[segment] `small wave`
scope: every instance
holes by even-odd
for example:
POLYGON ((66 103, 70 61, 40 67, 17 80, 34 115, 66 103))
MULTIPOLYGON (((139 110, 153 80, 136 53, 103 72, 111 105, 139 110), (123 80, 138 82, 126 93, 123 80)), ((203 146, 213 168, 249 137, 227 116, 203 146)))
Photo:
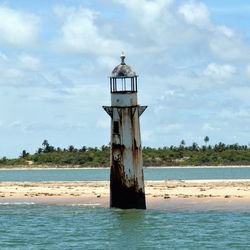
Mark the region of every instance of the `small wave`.
POLYGON ((3 205, 33 205, 37 203, 32 202, 0 202, 0 206, 3 205))
POLYGON ((71 204, 71 206, 101 206, 101 204, 97 203, 90 203, 86 204, 71 204))

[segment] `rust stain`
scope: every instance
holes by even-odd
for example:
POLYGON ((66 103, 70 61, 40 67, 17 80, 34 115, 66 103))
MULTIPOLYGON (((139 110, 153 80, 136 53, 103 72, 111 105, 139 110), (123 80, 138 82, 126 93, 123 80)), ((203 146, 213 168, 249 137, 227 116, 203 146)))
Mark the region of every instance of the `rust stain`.
POLYGON ((124 183, 124 179, 125 177, 122 168, 119 164, 116 163, 111 166, 110 186, 111 194, 111 207, 121 208, 126 209, 134 208, 141 209, 146 209, 145 195, 141 188, 139 190, 137 180, 132 180, 134 185, 130 186, 132 187, 127 187, 124 183))
POLYGON ((148 106, 141 106, 137 104, 137 74, 130 66, 125 63, 125 56, 123 52, 121 55, 121 63, 114 68, 110 77, 111 106, 104 106, 105 111, 110 115, 112 123, 111 128, 111 158, 110 185, 110 206, 120 208, 133 208, 146 209, 146 203, 144 189, 144 179, 142 165, 142 158, 140 132, 139 117, 148 106))
MULTIPOLYGON (((112 161, 110 181, 111 197, 111 207, 117 207, 126 209, 133 208, 146 209, 145 194, 141 188, 139 188, 138 182, 137 178, 128 178, 124 170, 124 166, 122 164, 124 157, 125 146, 120 144, 112 143, 112 161)), ((133 140, 132 149, 134 166, 137 166, 139 153, 139 148, 137 145, 135 137, 133 140)), ((134 118, 132 124, 132 135, 136 134, 135 133, 134 124, 134 118)), ((121 128, 122 130, 122 122, 120 122, 121 128)))
MULTIPOLYGON (((129 179, 124 170, 124 166, 122 165, 123 159, 123 154, 125 149, 125 145, 112 144, 112 163, 110 175, 110 188, 111 192, 110 205, 112 207, 116 207, 126 209, 134 208, 141 209, 146 209, 145 194, 141 188, 139 188, 138 182, 137 178, 129 179), (130 182, 130 186, 126 185, 130 182), (119 155, 119 157, 115 156, 119 155)), ((136 152, 135 155, 139 155, 136 152)))

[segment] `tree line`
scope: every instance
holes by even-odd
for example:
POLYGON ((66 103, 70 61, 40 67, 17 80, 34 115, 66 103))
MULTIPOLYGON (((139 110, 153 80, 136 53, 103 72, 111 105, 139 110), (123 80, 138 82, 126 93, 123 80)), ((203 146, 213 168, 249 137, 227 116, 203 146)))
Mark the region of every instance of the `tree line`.
MULTIPOLYGON (((209 145, 209 138, 207 135, 204 139, 204 145, 200 146, 195 142, 188 146, 186 145, 185 140, 181 140, 180 144, 176 146, 154 148, 150 147, 143 147, 142 152, 143 154, 144 166, 181 166, 188 165, 192 166, 215 165, 250 165, 250 148, 246 145, 239 145, 238 143, 232 144, 225 144, 221 142, 214 145, 209 145)), ((44 140, 41 147, 39 147, 33 155, 25 150, 23 150, 18 158, 14 159, 9 159, 5 157, 0 159, 0 165, 4 166, 9 165, 33 165, 66 166, 93 167, 110 167, 110 145, 104 145, 100 147, 88 147, 84 146, 80 148, 77 148, 72 145, 66 148, 55 147, 49 144, 48 140, 44 140)))

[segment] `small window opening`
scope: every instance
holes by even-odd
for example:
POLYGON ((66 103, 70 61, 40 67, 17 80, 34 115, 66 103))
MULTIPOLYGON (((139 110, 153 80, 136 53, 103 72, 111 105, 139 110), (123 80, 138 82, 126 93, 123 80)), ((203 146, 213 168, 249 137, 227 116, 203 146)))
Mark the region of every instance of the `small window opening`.
POLYGON ((114 121, 113 124, 113 131, 115 134, 119 134, 119 122, 118 121, 114 121))

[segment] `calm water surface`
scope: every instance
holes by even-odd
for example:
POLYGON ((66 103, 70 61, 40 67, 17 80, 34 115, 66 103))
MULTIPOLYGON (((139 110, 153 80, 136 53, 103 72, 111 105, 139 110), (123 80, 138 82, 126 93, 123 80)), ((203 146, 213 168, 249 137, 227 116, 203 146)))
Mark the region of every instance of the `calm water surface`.
POLYGON ((61 249, 142 249, 249 249, 250 221, 250 213, 246 212, 190 211, 176 212, 149 210, 144 211, 138 210, 121 210, 96 207, 76 206, 57 206, 13 204, 7 205, 0 205, 0 249, 42 249, 61 249))
MULTIPOLYGON (((51 249, 55 250, 88 249, 193 249, 249 249, 250 221, 250 211, 181 211, 177 212, 158 210, 124 210, 104 208, 96 206, 76 206, 44 205, 19 203, 0 203, 0 249, 41 250, 51 249)), ((109 180, 109 169, 75 169, 73 170, 16 170, 0 171, 0 181, 56 181, 109 180)), ((184 169, 178 168, 172 169, 146 168, 145 173, 145 179, 150 180, 179 179, 250 179, 250 168, 215 168, 210 169, 194 168, 184 169)))
MULTIPOLYGON (((0 170, 0 181, 102 181, 109 180, 109 169, 73 169, 61 170, 63 169, 51 170, 0 170)), ((186 180, 201 179, 250 179, 250 168, 245 167, 243 168, 199 168, 145 168, 144 171, 145 176, 145 180, 155 180, 178 179, 186 180)))

